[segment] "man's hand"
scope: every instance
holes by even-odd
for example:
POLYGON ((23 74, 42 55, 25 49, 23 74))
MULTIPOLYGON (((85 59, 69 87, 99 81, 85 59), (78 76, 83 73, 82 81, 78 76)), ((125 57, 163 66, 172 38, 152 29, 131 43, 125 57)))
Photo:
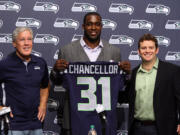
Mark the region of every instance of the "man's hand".
POLYGON ((38 118, 42 123, 44 121, 46 113, 46 106, 42 107, 44 106, 39 106, 38 111, 38 118))
POLYGON ((177 126, 177 131, 178 135, 180 135, 180 125, 177 126))
POLYGON ((46 114, 47 102, 49 94, 50 86, 50 82, 46 88, 41 88, 40 91, 40 104, 38 108, 38 115, 37 116, 40 121, 43 122, 45 118, 46 114))
POLYGON ((124 61, 120 62, 119 66, 120 66, 122 70, 128 74, 132 73, 131 72, 131 65, 129 61, 124 61))
MULTIPOLYGON (((11 109, 10 116, 12 119, 14 117, 11 109)), ((6 107, 4 106, 0 106, 0 110, 4 108, 2 107, 6 107)))
POLYGON ((68 66, 69 63, 65 60, 63 59, 59 59, 59 61, 58 59, 54 65, 53 69, 56 71, 61 71, 65 70, 68 66))

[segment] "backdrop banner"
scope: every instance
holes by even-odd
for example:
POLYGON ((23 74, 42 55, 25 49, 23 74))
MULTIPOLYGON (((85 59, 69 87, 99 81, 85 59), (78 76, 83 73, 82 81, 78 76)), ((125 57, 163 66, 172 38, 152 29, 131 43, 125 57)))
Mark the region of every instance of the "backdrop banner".
MULTIPOLYGON (((83 34, 82 26, 83 20, 83 16, 88 12, 92 12, 96 11, 101 14, 103 26, 102 34, 102 38, 106 40, 110 43, 120 47, 122 55, 122 60, 130 60, 132 67, 137 66, 141 61, 137 51, 137 46, 139 38, 146 33, 150 33, 156 36, 160 49, 158 56, 161 60, 168 61, 172 63, 180 65, 180 15, 179 17, 180 10, 179 6, 180 2, 179 0, 124 0, 51 0, 0 0, 0 60, 7 56, 8 54, 14 50, 12 43, 12 33, 16 26, 27 26, 32 28, 34 33, 34 45, 32 53, 37 56, 42 57, 47 61, 49 73, 58 57, 58 49, 63 45, 81 38, 83 34)), ((52 86, 49 103, 49 108, 44 125, 44 132, 48 134, 59 135, 60 126, 58 124, 58 118, 62 116, 57 116, 57 110, 62 111, 58 106, 62 101, 64 90, 61 86, 52 86)), ((127 119, 128 105, 117 106, 117 109, 119 122, 118 123, 118 135, 123 135, 127 134, 127 119)))

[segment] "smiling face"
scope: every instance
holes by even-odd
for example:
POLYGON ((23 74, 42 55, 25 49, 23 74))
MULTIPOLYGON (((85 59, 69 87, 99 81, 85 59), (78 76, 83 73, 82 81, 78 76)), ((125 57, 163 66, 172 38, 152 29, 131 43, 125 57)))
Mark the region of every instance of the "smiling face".
POLYGON ((28 61, 30 60, 30 56, 32 49, 33 44, 32 43, 32 35, 27 29, 26 31, 20 32, 17 37, 15 41, 14 40, 13 45, 16 49, 16 54, 22 59, 28 61))
POLYGON ((100 40, 100 38, 102 27, 101 18, 97 15, 88 15, 86 18, 86 19, 83 25, 84 33, 84 39, 89 41, 90 42, 96 42, 100 40))
POLYGON ((142 42, 140 42, 140 45, 138 50, 139 54, 141 57, 143 62, 151 62, 149 63, 157 61, 156 60, 156 56, 157 58, 156 54, 157 55, 159 51, 159 48, 156 48, 155 44, 156 43, 150 40, 145 40, 142 42))

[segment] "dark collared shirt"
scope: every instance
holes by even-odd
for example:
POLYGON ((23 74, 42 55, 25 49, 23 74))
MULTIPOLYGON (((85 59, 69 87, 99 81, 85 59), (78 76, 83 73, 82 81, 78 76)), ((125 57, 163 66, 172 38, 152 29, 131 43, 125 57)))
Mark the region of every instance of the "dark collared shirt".
POLYGON ((6 59, 0 61, 0 83, 4 83, 5 85, 6 97, 6 106, 10 106, 12 110, 14 117, 10 119, 10 129, 15 130, 26 130, 37 129, 42 128, 41 122, 38 120, 37 116, 38 112, 38 108, 40 101, 40 88, 46 88, 48 85, 49 80, 48 73, 47 65, 45 61, 41 58, 32 55, 31 57, 31 61, 27 63, 27 65, 17 56, 15 52, 9 55, 8 55, 6 59))

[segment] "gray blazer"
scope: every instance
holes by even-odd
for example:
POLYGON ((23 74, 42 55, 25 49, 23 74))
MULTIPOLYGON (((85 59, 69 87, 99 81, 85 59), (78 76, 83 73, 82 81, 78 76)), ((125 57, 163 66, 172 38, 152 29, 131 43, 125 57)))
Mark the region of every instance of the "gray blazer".
MULTIPOLYGON (((73 42, 60 48, 59 53, 59 54, 58 58, 60 59, 64 59, 69 62, 81 62, 90 61, 83 48, 80 44, 80 40, 73 42)), ((103 44, 103 47, 99 56, 98 57, 97 61, 108 61, 112 60, 116 62, 119 62, 121 59, 120 48, 117 47, 113 45, 108 44, 106 41, 102 40, 103 44)))

